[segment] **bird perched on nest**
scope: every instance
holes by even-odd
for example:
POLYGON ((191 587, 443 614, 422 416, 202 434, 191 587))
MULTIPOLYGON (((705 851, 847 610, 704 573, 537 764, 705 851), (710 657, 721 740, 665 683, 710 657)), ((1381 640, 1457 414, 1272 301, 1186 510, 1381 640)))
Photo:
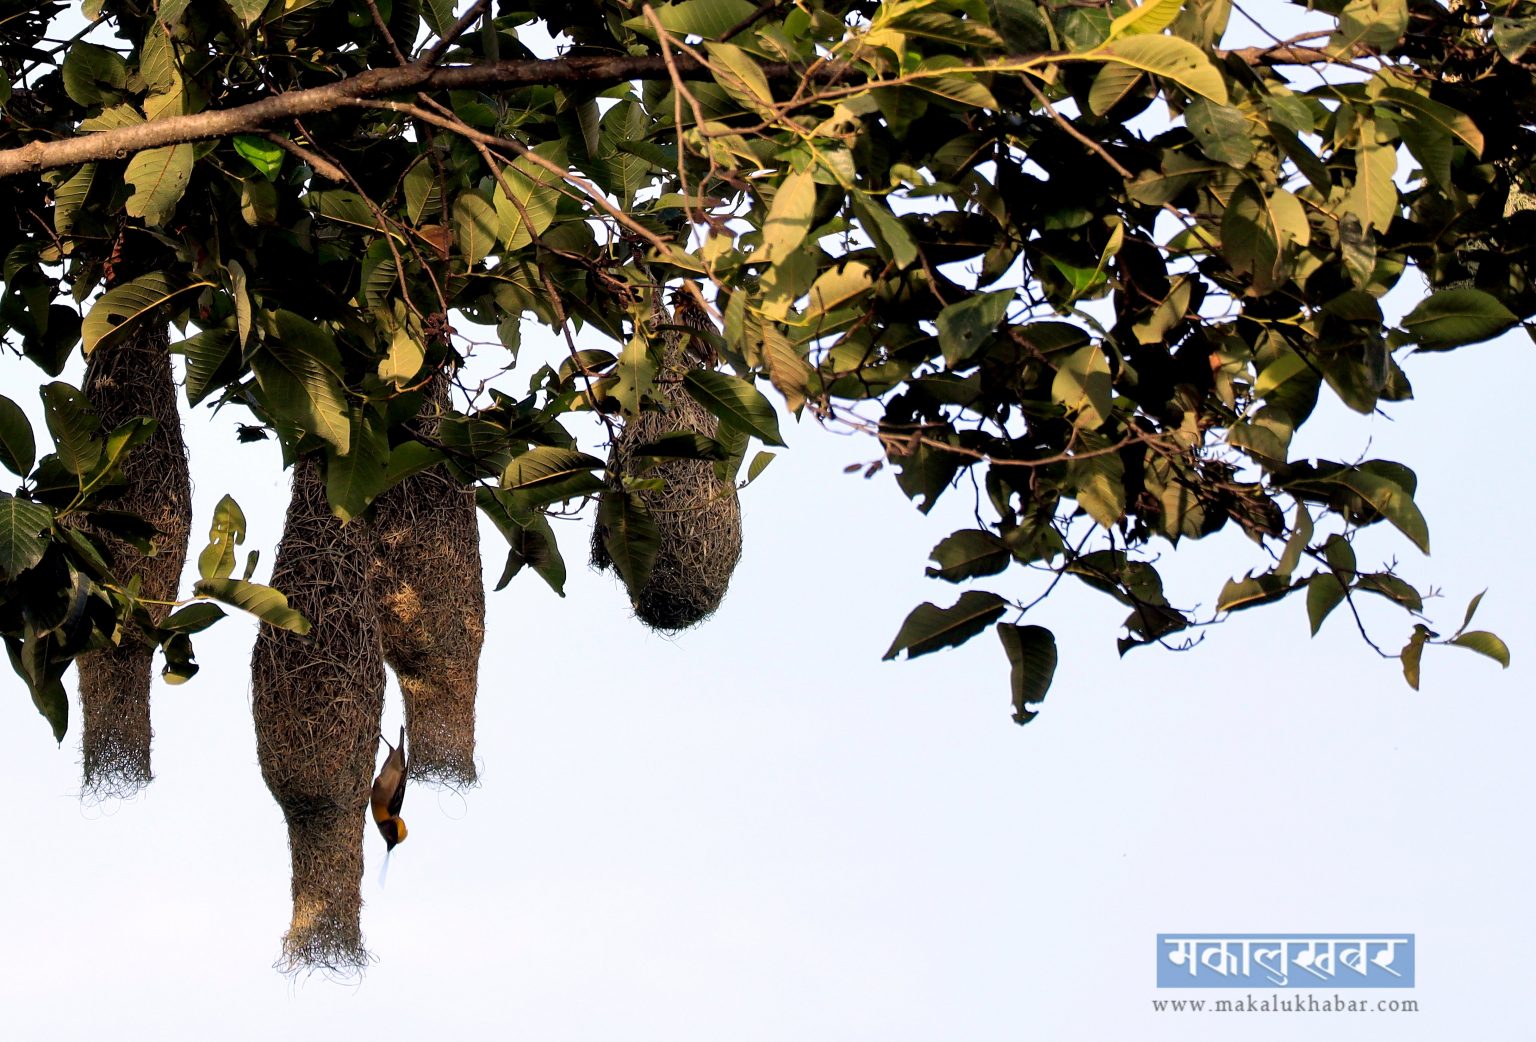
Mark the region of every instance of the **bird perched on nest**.
POLYGON ((370 799, 372 815, 386 842, 388 852, 406 838, 407 828, 399 815, 404 799, 406 779, 405 729, 402 725, 398 746, 393 746, 380 734, 380 738, 391 750, 373 784, 370 799))

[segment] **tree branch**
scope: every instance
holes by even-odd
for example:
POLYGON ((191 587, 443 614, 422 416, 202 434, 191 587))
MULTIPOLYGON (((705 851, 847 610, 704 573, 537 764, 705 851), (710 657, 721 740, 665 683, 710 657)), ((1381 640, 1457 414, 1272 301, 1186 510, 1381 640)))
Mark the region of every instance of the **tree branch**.
MULTIPOLYGON (((279 94, 240 106, 154 120, 127 127, 30 144, 0 152, 0 179, 99 160, 122 158, 149 149, 261 131, 292 118, 335 110, 346 105, 406 92, 543 85, 607 86, 626 81, 667 79, 673 75, 688 80, 710 80, 713 74, 703 63, 689 56, 581 56, 561 59, 495 61, 463 66, 435 67, 422 62, 370 70, 324 86, 279 94)), ((1339 63, 1339 59, 1310 48, 1255 48, 1225 52, 1254 65, 1339 63)), ((760 67, 770 82, 835 82, 848 71, 843 65, 821 66, 808 71, 785 63, 763 63, 760 67)), ((1051 55, 1034 55, 1029 59, 1049 59, 1051 55)))
MULTIPOLYGON (((22 147, 0 151, 0 178, 70 166, 91 161, 125 157, 143 150, 258 131, 299 116, 335 110, 350 103, 404 92, 563 84, 603 86, 627 81, 665 79, 670 75, 663 57, 600 56, 545 60, 516 60, 437 68, 420 63, 371 70, 324 86, 278 94, 246 105, 154 120, 133 126, 50 141, 37 141, 22 147)), ((804 73, 786 64, 764 64, 763 70, 770 79, 799 81, 804 73)), ((679 75, 691 79, 709 79, 711 73, 696 61, 675 59, 679 75)))

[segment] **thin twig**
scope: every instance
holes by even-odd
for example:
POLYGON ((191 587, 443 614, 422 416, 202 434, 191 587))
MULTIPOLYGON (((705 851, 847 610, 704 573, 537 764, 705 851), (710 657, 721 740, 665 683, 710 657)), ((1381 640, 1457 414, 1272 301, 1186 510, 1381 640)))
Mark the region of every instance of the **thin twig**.
POLYGON ((263 137, 280 147, 311 167, 319 175, 333 181, 345 183, 349 181, 348 175, 336 164, 299 144, 291 139, 274 131, 262 132, 263 137))
POLYGON ((476 0, 454 24, 445 31, 437 42, 422 55, 419 64, 433 66, 442 55, 485 11, 489 4, 489 0, 476 0))

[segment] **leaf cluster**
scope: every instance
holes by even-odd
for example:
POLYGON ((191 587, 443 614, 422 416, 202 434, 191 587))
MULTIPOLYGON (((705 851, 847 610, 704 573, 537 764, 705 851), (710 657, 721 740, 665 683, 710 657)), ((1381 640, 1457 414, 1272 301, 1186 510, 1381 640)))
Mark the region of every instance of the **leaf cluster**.
MULTIPOLYGON (((688 332, 723 368, 688 372, 684 389, 721 421, 717 439, 680 431, 655 443, 655 459, 693 456, 734 477, 752 443, 784 443, 767 387, 791 414, 867 434, 899 486, 924 512, 958 488, 972 489, 976 522, 933 548, 935 579, 996 584, 911 613, 887 656, 925 654, 995 628, 1011 664, 1016 720, 1030 720, 1056 666, 1054 636, 1023 618, 1063 579, 1080 582, 1127 607, 1119 648, 1191 645, 1200 626, 1304 590, 1314 632, 1334 608, 1369 592, 1419 618, 1424 597, 1391 569, 1356 570, 1353 534, 1383 521, 1429 552, 1412 469, 1397 460, 1293 459, 1291 444, 1325 395, 1367 415, 1411 399, 1407 357, 1477 344, 1533 317, 1530 115, 1536 4, 1312 3, 1337 21, 1326 39, 1225 51, 1228 0, 1074 2, 981 0, 596 2, 481 5, 467 27, 443 0, 184 2, 86 4, 99 29, 42 51, 57 4, 18 17, 19 46, 0 51, 3 148, 48 142, 271 100, 413 61, 488 72, 471 88, 346 98, 325 111, 251 125, 244 134, 160 145, 19 179, 0 219, 6 340, 55 376, 79 343, 89 353, 147 321, 177 323, 189 403, 243 408, 281 440, 287 460, 321 454, 333 511, 350 520, 400 478, 444 462, 510 541, 506 581, 529 563, 559 591, 565 571, 550 520, 609 486, 593 438, 658 405, 666 328, 652 302, 669 285, 717 318, 688 332), (473 349, 498 351, 517 368, 525 319, 560 331, 570 356, 557 364, 529 364, 442 417, 431 438, 413 425, 429 380, 473 349), (1207 612, 1169 600, 1161 548, 1239 530, 1269 558, 1216 592, 1207 612), (635 78, 582 82, 551 58, 547 81, 498 87, 493 71, 536 56, 539 33, 564 34, 578 55, 631 55, 635 78), (1432 288, 1399 320, 1381 302, 1414 269, 1432 288), (496 344, 474 344, 458 327, 494 328, 496 344)), ((74 569, 67 515, 86 508, 97 470, 65 465, 63 443, 17 496, 8 577, 31 574, 51 552, 74 569)), ((100 620, 42 656, 62 662, 131 614, 131 595, 94 578, 100 620)), ((8 597, 23 648, 34 646, 25 606, 57 603, 74 580, 57 566, 8 597)), ((199 591, 247 606, 226 572, 206 574, 199 591)), ((1430 636, 1416 621, 1405 667, 1430 636)), ((1450 641, 1504 658, 1484 639, 1450 641)))

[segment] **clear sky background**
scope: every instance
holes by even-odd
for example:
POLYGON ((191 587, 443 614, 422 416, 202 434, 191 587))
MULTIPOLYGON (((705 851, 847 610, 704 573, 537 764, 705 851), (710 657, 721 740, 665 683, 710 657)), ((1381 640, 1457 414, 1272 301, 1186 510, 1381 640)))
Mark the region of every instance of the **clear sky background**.
MULTIPOLYGON (((383 842, 369 830, 363 929, 377 960, 359 986, 285 979, 271 970, 290 911, 286 828, 257 771, 247 667, 255 626, 235 616, 198 638, 199 677, 154 691, 157 782, 135 801, 87 808, 78 803, 78 729, 57 749, 18 679, 0 675, 0 734, 10 818, 0 859, 0 1002, 9 1039, 451 1038, 466 1033, 569 1042, 733 1040, 1270 1039, 1529 1039, 1530 822, 1532 705, 1529 415, 1521 404, 1536 383, 1532 341, 1519 331, 1494 343, 1407 361, 1418 399, 1369 420, 1330 406, 1302 434, 1294 454, 1370 455, 1416 466, 1435 554, 1427 559, 1385 527, 1359 540, 1362 564, 1399 558, 1406 576, 1444 588, 1430 614, 1452 632, 1469 597, 1490 587, 1477 621, 1510 641, 1510 670, 1460 649, 1428 649, 1419 693, 1362 644, 1342 609, 1310 640, 1301 598, 1235 617, 1192 652, 1114 654, 1122 606, 1066 584, 1037 614, 1059 637, 1062 663, 1041 716, 1025 729, 1011 724, 1005 658, 993 637, 906 664, 879 661, 907 611, 925 598, 949 604, 960 591, 922 575, 927 549, 968 520, 969 496, 953 493, 925 518, 899 493, 888 471, 868 481, 841 468, 876 457, 876 445, 784 419, 789 448, 743 496, 747 547, 725 605, 706 626, 669 640, 634 623, 616 581, 583 567, 586 523, 557 526, 572 574, 563 600, 530 573, 490 599, 478 726, 484 785, 464 795, 413 788, 404 806, 411 833, 379 886, 383 842), (1154 1014, 1156 932, 1416 932, 1417 949, 1419 1014, 1154 1014)), ((237 411, 186 418, 195 485, 194 558, 218 497, 231 492, 244 508, 267 576, 288 493, 274 444, 235 445, 237 411)), ((1247 539, 1226 534, 1165 556, 1175 601, 1211 604, 1222 581, 1267 560, 1247 539)), ((0 389, 37 415, 35 368, 2 358, 0 389)), ((1400 647, 1409 626, 1388 612, 1373 620, 1383 646, 1400 647)), ((501 572, 501 539, 485 525, 482 542, 489 582, 501 572)), ((1023 572, 989 580, 1003 594, 1028 594, 1023 572)), ((528 356, 556 349, 529 329, 528 356)), ((402 714, 391 683, 385 733, 402 714)))

